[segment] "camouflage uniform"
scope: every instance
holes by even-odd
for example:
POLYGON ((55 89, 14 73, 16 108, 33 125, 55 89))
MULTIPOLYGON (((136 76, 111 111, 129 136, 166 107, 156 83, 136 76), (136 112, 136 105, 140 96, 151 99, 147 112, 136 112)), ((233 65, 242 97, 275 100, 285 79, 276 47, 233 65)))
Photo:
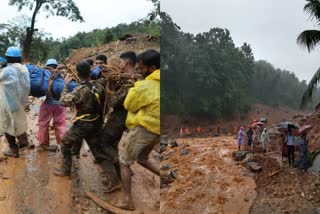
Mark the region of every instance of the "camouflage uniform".
POLYGON ((121 80, 114 83, 112 83, 110 87, 112 91, 117 91, 112 93, 108 97, 108 108, 112 107, 113 110, 108 116, 107 122, 103 128, 103 137, 101 143, 105 153, 108 157, 108 159, 112 160, 114 164, 119 176, 120 172, 118 149, 118 145, 124 131, 127 129, 126 124, 127 111, 124 107, 123 104, 128 92, 129 88, 133 86, 134 82, 131 80, 121 80))
POLYGON ((60 101, 62 105, 68 107, 75 106, 77 110, 76 120, 71 128, 66 133, 62 140, 62 145, 61 149, 63 154, 63 170, 65 170, 65 174, 70 174, 71 166, 72 154, 79 155, 80 150, 83 138, 85 139, 96 160, 100 163, 106 173, 113 177, 117 175, 115 169, 111 168, 105 163, 106 157, 103 153, 100 141, 101 134, 101 129, 103 122, 103 118, 102 118, 105 94, 104 86, 106 82, 105 78, 100 80, 81 83, 81 85, 75 88, 73 92, 67 94, 67 87, 65 87, 61 95, 60 101))

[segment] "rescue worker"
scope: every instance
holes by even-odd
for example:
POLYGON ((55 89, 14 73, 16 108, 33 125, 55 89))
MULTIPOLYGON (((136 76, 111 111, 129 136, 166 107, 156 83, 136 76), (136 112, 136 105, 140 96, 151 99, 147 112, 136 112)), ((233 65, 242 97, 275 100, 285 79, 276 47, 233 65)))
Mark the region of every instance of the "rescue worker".
MULTIPOLYGON (((112 172, 118 172, 116 173, 111 173, 114 175, 110 179, 108 186, 105 188, 105 192, 111 192, 121 187, 120 176, 120 170, 118 152, 119 154, 118 146, 119 142, 124 131, 127 129, 126 124, 127 111, 124 107, 123 104, 128 92, 129 88, 133 86, 134 82, 131 80, 119 80, 118 82, 112 84, 120 84, 118 85, 112 85, 117 92, 109 95, 108 106, 113 108, 113 110, 108 116, 108 118, 103 130, 102 146, 104 149, 105 154, 107 154, 109 163, 109 167, 112 172)), ((135 72, 135 68, 137 61, 137 57, 135 53, 131 51, 121 53, 120 58, 121 62, 120 65, 120 69, 124 71, 127 74, 133 75, 135 72)))
POLYGON ((17 158, 19 157, 19 148, 28 146, 27 136, 26 132, 27 128, 27 117, 24 108, 26 107, 30 90, 30 79, 28 70, 26 66, 21 64, 21 52, 19 48, 11 46, 6 51, 5 56, 7 63, 7 67, 3 68, 0 74, 0 90, 1 96, 0 109, 0 133, 5 133, 6 138, 9 145, 9 150, 4 151, 4 155, 17 158), (18 137, 19 145, 15 142, 18 137))
POLYGON ((62 140, 61 150, 63 155, 63 162, 61 168, 55 169, 54 174, 58 176, 69 176, 71 172, 72 160, 72 154, 78 155, 80 151, 82 140, 85 139, 96 159, 100 163, 103 161, 101 151, 98 143, 100 139, 99 135, 103 122, 103 108, 105 93, 104 86, 106 82, 103 78, 100 82, 96 81, 90 81, 90 65, 84 60, 75 65, 81 82, 80 86, 76 87, 72 92, 68 93, 68 85, 71 80, 71 76, 67 75, 64 81, 65 85, 64 89, 61 95, 60 101, 63 106, 68 107, 76 106, 77 112, 75 120, 72 127, 67 131, 62 140), (72 149, 76 147, 76 151, 72 149))
MULTIPOLYGON (((53 126, 55 133, 56 141, 59 146, 63 137, 66 131, 66 109, 61 104, 59 100, 47 94, 44 102, 40 106, 38 122, 39 126, 38 137, 39 144, 42 149, 50 151, 57 151, 57 145, 50 145, 49 130, 49 125, 52 118, 53 120, 53 126)), ((45 65, 48 70, 50 70, 55 77, 61 75, 57 73, 56 69, 58 65, 57 61, 54 59, 48 59, 45 65)), ((60 65, 58 69, 63 69, 65 65, 60 65)))
POLYGON ((121 171, 121 178, 124 194, 124 203, 121 208, 129 210, 133 210, 135 209, 132 198, 131 191, 131 171, 130 166, 136 161, 142 166, 148 169, 154 173, 160 176, 160 166, 149 160, 149 155, 155 145, 160 142, 160 53, 154 50, 148 50, 138 56, 138 70, 146 78, 135 83, 134 87, 130 88, 127 96, 125 100, 124 105, 128 112, 126 123, 129 132, 123 134, 120 144, 124 147, 120 151, 119 156, 121 171))
POLYGON ((303 132, 301 136, 301 138, 299 142, 300 146, 300 158, 298 162, 298 168, 304 171, 306 171, 309 166, 308 159, 308 145, 309 141, 308 141, 306 132, 303 132))
POLYGON ((96 56, 95 65, 107 65, 107 56, 103 54, 100 54, 96 56))

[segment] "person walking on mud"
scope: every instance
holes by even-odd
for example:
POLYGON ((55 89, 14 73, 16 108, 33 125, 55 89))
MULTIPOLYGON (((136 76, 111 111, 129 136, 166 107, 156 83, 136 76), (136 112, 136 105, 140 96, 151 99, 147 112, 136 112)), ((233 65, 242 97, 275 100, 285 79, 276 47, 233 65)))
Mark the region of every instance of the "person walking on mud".
POLYGON ((264 153, 264 156, 267 151, 267 146, 270 141, 269 135, 267 131, 267 128, 264 128, 262 133, 261 136, 261 140, 263 155, 264 153))
MULTIPOLYGON (((54 151, 58 150, 56 145, 50 146, 49 131, 49 125, 52 118, 53 120, 53 126, 55 133, 56 141, 59 146, 63 137, 66 131, 66 112, 65 107, 62 106, 59 100, 47 94, 44 102, 40 106, 38 122, 39 126, 38 137, 39 145, 43 150, 54 151)), ((58 66, 56 59, 48 59, 46 63, 45 68, 51 71, 52 75, 56 75, 61 77, 56 71, 65 68, 62 64, 58 66)))
MULTIPOLYGON (((114 175, 109 182, 108 186, 106 187, 105 192, 111 192, 121 187, 120 177, 119 152, 118 148, 119 142, 124 131, 127 129, 126 124, 127 111, 123 105, 125 99, 128 93, 129 88, 133 87, 134 83, 132 79, 127 80, 123 79, 111 84, 118 84, 118 86, 112 85, 113 88, 114 86, 116 91, 108 96, 108 108, 112 107, 113 111, 109 115, 106 123, 103 128, 103 136, 101 140, 102 146, 105 152, 108 157, 109 167, 113 170, 117 170, 117 175, 114 175)), ((132 51, 121 53, 120 58, 120 69, 124 71, 125 73, 130 75, 134 75, 135 71, 135 67, 137 62, 137 57, 136 53, 132 51)))
POLYGON ((58 176, 70 176, 72 163, 72 154, 78 156, 83 139, 85 139, 97 162, 100 163, 102 168, 106 171, 104 168, 104 155, 101 148, 99 147, 100 133, 103 122, 103 107, 105 95, 105 91, 104 89, 107 79, 102 79, 95 81, 90 81, 90 65, 84 60, 76 64, 76 70, 81 81, 80 86, 76 87, 72 92, 68 93, 68 85, 71 80, 69 75, 66 76, 65 80, 65 86, 61 95, 60 101, 63 106, 68 107, 76 106, 77 111, 73 126, 67 131, 62 140, 61 150, 63 155, 63 159, 62 166, 54 170, 54 174, 58 176))
POLYGON ((127 127, 129 128, 128 132, 123 134, 120 143, 123 147, 120 151, 119 156, 121 171, 121 177, 124 194, 124 199, 123 204, 119 207, 129 210, 135 210, 132 198, 131 189, 131 171, 130 166, 136 161, 142 166, 148 169, 154 173, 160 176, 160 167, 149 160, 149 155, 155 145, 160 142, 160 53, 154 50, 147 50, 138 56, 138 70, 145 78, 145 80, 137 81, 133 87, 129 89, 129 91, 124 103, 125 107, 128 111, 126 122, 127 127))
POLYGON ((292 167, 294 167, 294 163, 295 159, 294 155, 295 149, 295 143, 294 136, 292 132, 292 128, 291 130, 289 127, 287 136, 286 140, 286 142, 288 149, 288 155, 289 165, 292 167))
POLYGON ((28 146, 27 136, 26 132, 27 128, 27 116, 24 110, 27 104, 28 98, 30 91, 30 80, 29 73, 26 66, 21 64, 21 52, 19 48, 14 46, 7 48, 5 55, 7 62, 7 66, 1 70, 0 75, 0 98, 1 96, 0 105, 0 133, 5 133, 6 138, 9 145, 9 149, 3 152, 5 156, 19 158, 19 148, 28 146), (18 137, 19 145, 15 142, 18 137))
POLYGON ((238 147, 238 151, 239 151, 241 150, 241 146, 244 145, 245 136, 244 131, 244 130, 243 126, 241 126, 238 132, 238 136, 237 137, 238 141, 237 143, 238 147))
POLYGON ((298 165, 299 169, 306 171, 309 165, 308 162, 308 143, 307 136, 306 132, 303 132, 301 136, 301 138, 299 142, 300 148, 300 158, 298 162, 299 163, 298 165))
POLYGON ((252 145, 253 147, 253 141, 252 143, 253 139, 253 133, 251 128, 249 125, 249 127, 246 134, 247 134, 248 144, 248 149, 249 147, 252 151, 253 149, 252 145))

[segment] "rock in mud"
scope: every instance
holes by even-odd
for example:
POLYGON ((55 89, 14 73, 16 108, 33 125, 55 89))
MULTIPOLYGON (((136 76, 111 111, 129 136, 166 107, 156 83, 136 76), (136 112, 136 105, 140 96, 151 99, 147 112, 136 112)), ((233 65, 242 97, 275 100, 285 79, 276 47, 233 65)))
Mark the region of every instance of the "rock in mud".
POLYGON ((160 153, 164 152, 166 149, 167 145, 160 145, 160 153))
POLYGON ((262 171, 262 167, 259 165, 257 164, 259 163, 254 162, 250 162, 248 163, 247 164, 247 168, 254 172, 258 172, 262 171))
POLYGON ((168 143, 168 136, 166 135, 161 135, 160 140, 160 145, 166 145, 167 147, 168 143))
POLYGON ((243 161, 241 160, 245 159, 247 153, 250 153, 247 151, 236 151, 232 153, 233 159, 236 161, 243 161))
POLYGON ((187 149, 183 149, 182 153, 180 154, 183 155, 188 155, 189 154, 189 150, 187 149))
POLYGON ((175 170, 171 170, 170 172, 170 176, 175 179, 179 176, 178 175, 176 171, 175 170))
POLYGON ((170 164, 164 164, 160 169, 160 170, 165 171, 170 170, 171 166, 170 164))
POLYGON ((242 167, 243 166, 246 166, 247 163, 253 161, 254 159, 253 154, 251 153, 247 153, 245 157, 241 162, 242 167))
POLYGON ((177 173, 173 170, 168 173, 164 175, 161 175, 160 180, 160 188, 165 188, 177 178, 177 173))
POLYGON ((171 147, 171 148, 178 147, 180 145, 175 141, 177 140, 174 140, 170 143, 171 147))

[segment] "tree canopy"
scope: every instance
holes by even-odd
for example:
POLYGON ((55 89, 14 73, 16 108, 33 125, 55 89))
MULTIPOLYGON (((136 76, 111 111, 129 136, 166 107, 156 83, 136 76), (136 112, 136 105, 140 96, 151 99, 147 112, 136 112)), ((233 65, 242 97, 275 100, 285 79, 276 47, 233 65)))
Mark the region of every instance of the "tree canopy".
POLYGON ((180 27, 174 23, 169 15, 165 13, 161 13, 161 67, 162 71, 161 82, 161 114, 175 114, 185 117, 189 116, 218 118, 221 117, 244 116, 252 104, 259 103, 275 106, 288 106, 297 109, 304 90, 307 86, 305 81, 300 82, 294 73, 284 70, 274 68, 271 64, 265 61, 255 61, 250 44, 244 43, 238 48, 233 41, 229 29, 213 28, 206 32, 195 35, 183 32, 180 27))

